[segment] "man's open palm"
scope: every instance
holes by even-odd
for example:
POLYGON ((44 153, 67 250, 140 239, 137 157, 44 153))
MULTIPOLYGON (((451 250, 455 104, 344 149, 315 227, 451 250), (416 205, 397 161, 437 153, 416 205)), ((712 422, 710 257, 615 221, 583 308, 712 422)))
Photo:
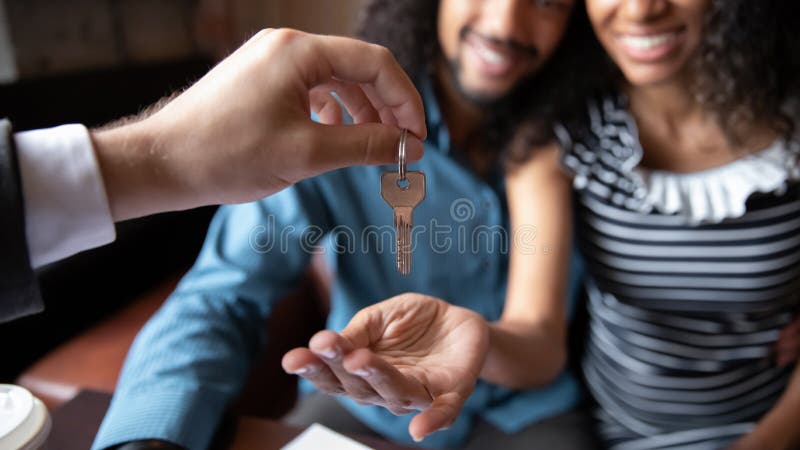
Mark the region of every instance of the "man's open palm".
POLYGON ((414 439, 418 440, 439 429, 447 427, 455 420, 464 402, 472 392, 484 361, 488 345, 488 328, 484 319, 476 313, 432 297, 419 294, 404 294, 366 308, 358 313, 340 334, 327 330, 317 333, 311 340, 308 348, 295 349, 284 355, 283 366, 287 372, 297 374, 312 381, 322 392, 347 395, 361 403, 382 405, 396 414, 405 414, 417 410, 423 411, 410 423, 409 431, 414 439))

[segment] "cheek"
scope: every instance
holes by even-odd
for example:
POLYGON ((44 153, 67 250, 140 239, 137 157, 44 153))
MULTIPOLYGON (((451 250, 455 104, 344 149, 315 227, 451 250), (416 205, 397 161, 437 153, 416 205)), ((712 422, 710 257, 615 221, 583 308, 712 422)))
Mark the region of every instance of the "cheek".
POLYGON ((693 16, 693 20, 701 20, 711 6, 711 0, 673 0, 674 4, 682 10, 684 11, 684 17, 689 18, 689 15, 693 16))
POLYGON ((586 6, 587 14, 592 24, 596 29, 603 23, 607 21, 607 19, 613 10, 618 7, 622 0, 586 0, 586 6))
POLYGON ((706 27, 706 16, 710 7, 710 2, 706 0, 686 0, 682 6, 683 10, 681 11, 683 19, 687 26, 686 51, 687 55, 695 55, 698 51, 702 42, 706 27))
POLYGON ((711 8, 711 0, 673 0, 675 3, 675 7, 679 9, 681 16, 686 22, 697 25, 702 25, 705 21, 706 14, 708 13, 711 8))
POLYGON ((439 9, 437 31, 440 45, 444 54, 447 59, 451 59, 455 58, 457 53, 460 39, 460 33, 464 26, 468 23, 471 5, 474 2, 461 0, 441 0, 439 9))

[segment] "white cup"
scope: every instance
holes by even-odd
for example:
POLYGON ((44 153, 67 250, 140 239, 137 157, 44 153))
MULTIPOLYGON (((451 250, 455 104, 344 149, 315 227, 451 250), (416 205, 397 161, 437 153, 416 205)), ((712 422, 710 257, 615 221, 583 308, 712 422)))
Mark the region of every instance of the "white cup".
POLYGON ((0 450, 38 450, 42 448, 50 432, 51 426, 51 420, 47 410, 43 403, 26 389, 14 385, 0 384, 0 450))

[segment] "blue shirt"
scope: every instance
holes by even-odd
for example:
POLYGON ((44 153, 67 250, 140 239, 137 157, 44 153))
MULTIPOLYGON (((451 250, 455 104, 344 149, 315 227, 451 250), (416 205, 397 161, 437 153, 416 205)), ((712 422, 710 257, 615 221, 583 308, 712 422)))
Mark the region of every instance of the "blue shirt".
MULTIPOLYGON (((213 220, 197 262, 164 305, 137 336, 125 363, 115 395, 92 448, 99 449, 137 439, 164 439, 192 449, 206 449, 227 405, 235 398, 245 382, 250 363, 264 343, 264 323, 276 301, 282 298, 305 272, 317 244, 324 252, 334 275, 328 328, 340 331, 359 309, 404 292, 424 293, 476 311, 490 321, 499 319, 504 305, 509 254, 509 238, 515 237, 509 223, 501 172, 486 181, 471 171, 452 144, 429 84, 422 89, 429 137, 425 142, 425 157, 408 169, 425 171, 427 179, 427 197, 414 211, 413 269, 408 277, 398 274, 395 263, 392 212, 380 196, 380 176, 386 170, 396 170, 396 166, 347 168, 306 180, 263 200, 247 204, 221 207, 213 220)), ((474 421, 480 417, 510 434, 540 419, 568 410, 578 402, 579 390, 574 376, 565 372, 547 389, 514 391, 480 381, 452 427, 429 436, 421 445, 436 448, 458 446, 467 440, 474 421)), ((414 445, 406 429, 413 415, 396 416, 380 407, 358 405, 344 398, 342 405, 377 432, 401 444, 414 445)), ((573 258, 569 299, 574 297, 580 272, 579 261, 573 258)))

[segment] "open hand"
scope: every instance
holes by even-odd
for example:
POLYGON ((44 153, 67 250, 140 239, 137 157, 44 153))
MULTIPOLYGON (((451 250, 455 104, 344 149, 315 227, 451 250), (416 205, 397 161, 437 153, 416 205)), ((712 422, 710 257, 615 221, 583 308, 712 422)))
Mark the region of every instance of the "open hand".
POLYGON ((283 367, 287 372, 299 375, 311 381, 323 392, 348 396, 363 404, 380 405, 399 415, 422 410, 410 423, 409 432, 414 439, 419 441, 432 432, 447 427, 455 421, 462 406, 473 390, 488 350, 488 325, 479 314, 432 297, 411 293, 401 295, 371 306, 359 312, 340 334, 327 330, 319 332, 310 340, 309 347, 293 349, 283 357, 283 367))

